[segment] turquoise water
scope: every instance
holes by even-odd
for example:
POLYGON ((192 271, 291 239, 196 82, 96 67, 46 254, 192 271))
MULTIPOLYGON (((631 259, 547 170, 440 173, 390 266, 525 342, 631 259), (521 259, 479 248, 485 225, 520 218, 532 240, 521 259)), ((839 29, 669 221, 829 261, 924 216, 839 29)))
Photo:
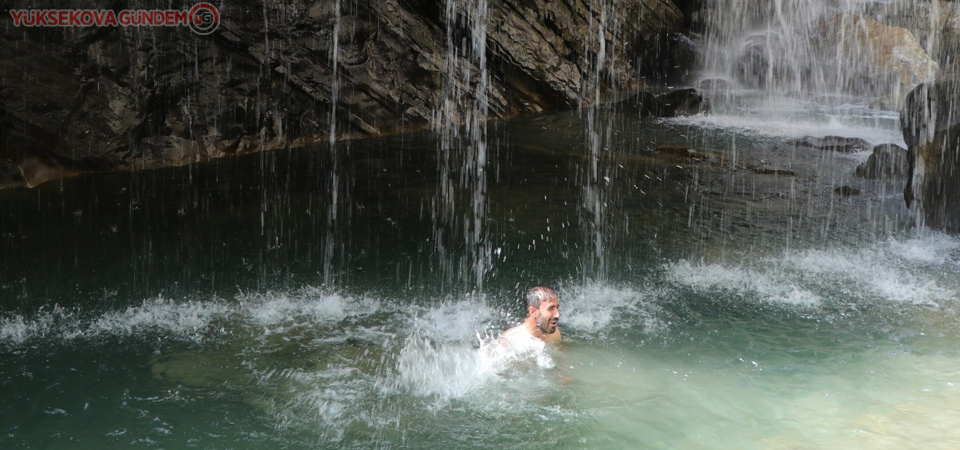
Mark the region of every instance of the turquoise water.
MULTIPOLYGON (((782 142, 792 136, 714 117, 661 123, 605 116, 610 131, 600 158, 604 218, 599 232, 584 211, 580 172, 586 167, 584 123, 575 112, 524 118, 493 125, 486 230, 492 261, 482 291, 444 281, 431 206, 437 197, 438 145, 430 133, 339 144, 339 201, 331 204, 329 147, 252 155, 176 169, 79 177, 29 190, 0 190, 0 448, 527 448, 540 444, 571 448, 725 449, 956 448, 960 443, 958 323, 960 319, 960 238, 916 228, 895 183, 864 181, 850 175, 866 154, 836 155, 789 147, 782 142), (490 340, 522 318, 519 297, 534 284, 552 285, 561 295, 563 346, 522 354, 506 354, 490 340), (656 153, 657 145, 690 146, 703 155, 697 160, 656 153), (796 176, 756 174, 753 166, 788 167, 796 176), (832 191, 843 184, 863 189, 860 196, 840 197, 832 191), (604 241, 604 254, 583 254, 596 235, 604 241), (591 272, 589 260, 606 260, 604 273, 591 272), (326 216, 335 208, 341 220, 330 226, 326 216)), ((877 140, 889 135, 886 123, 857 129, 877 140)))

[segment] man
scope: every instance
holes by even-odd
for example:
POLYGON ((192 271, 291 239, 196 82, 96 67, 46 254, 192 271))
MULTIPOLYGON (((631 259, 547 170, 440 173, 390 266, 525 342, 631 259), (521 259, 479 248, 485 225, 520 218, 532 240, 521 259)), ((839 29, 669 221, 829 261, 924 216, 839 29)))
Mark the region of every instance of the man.
POLYGON ((550 288, 538 286, 527 291, 526 300, 528 315, 523 322, 505 331, 500 338, 500 342, 506 347, 510 347, 511 342, 522 339, 536 338, 544 342, 557 343, 561 340, 561 332, 557 325, 560 317, 558 294, 550 288))

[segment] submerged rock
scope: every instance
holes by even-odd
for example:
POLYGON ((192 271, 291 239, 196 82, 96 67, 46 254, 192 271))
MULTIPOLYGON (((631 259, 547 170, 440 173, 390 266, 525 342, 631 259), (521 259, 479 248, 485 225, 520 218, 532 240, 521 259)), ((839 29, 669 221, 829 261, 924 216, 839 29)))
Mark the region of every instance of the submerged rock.
POLYGON ((887 178, 898 179, 907 177, 909 167, 909 163, 907 157, 907 150, 895 144, 885 144, 876 146, 867 161, 859 165, 855 170, 855 175, 861 177, 869 179, 883 179, 887 178))
POLYGON ((854 153, 868 150, 872 147, 870 143, 860 138, 856 138, 835 136, 827 136, 820 138, 809 136, 789 141, 788 145, 799 147, 805 147, 817 149, 825 151, 833 151, 841 153, 854 153))
POLYGON ((796 176, 796 172, 790 169, 783 168, 779 167, 763 166, 752 167, 753 171, 758 174, 775 175, 796 176))
POLYGON ((688 147, 674 146, 668 146, 662 145, 655 148, 656 153, 663 155, 670 155, 693 159, 708 159, 708 156, 688 147))

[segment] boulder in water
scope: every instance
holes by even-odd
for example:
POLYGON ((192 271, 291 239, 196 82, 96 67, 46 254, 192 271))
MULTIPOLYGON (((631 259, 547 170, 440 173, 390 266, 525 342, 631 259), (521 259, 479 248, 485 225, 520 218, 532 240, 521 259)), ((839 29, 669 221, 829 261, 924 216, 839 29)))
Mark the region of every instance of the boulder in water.
POLYGON ((915 207, 928 227, 954 232, 960 232, 960 150, 960 115, 956 114, 960 106, 960 79, 922 84, 910 92, 901 111, 901 125, 908 148, 908 180, 904 195, 908 206, 915 207))
POLYGON ((872 179, 898 179, 906 177, 909 167, 909 163, 907 157, 907 150, 895 144, 885 144, 876 146, 867 161, 859 165, 855 170, 855 175, 863 178, 872 179))
POLYGON ((833 151, 841 153, 852 153, 869 150, 872 147, 870 143, 862 139, 858 138, 834 136, 826 136, 822 138, 809 136, 791 141, 787 143, 796 147, 805 147, 817 149, 825 151, 833 151))
POLYGON ((654 150, 659 154, 664 155, 671 155, 685 158, 702 160, 708 158, 708 156, 688 147, 661 145, 654 150))
POLYGON ((771 175, 796 176, 796 172, 790 169, 779 167, 768 166, 764 165, 765 166, 760 166, 752 167, 753 171, 758 174, 771 175))

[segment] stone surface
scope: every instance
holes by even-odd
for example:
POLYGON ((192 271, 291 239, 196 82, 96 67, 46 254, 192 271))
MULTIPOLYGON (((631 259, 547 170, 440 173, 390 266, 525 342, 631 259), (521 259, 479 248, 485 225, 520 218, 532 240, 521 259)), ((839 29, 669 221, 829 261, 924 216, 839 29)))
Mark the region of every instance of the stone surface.
POLYGON ((905 95, 918 84, 935 80, 939 70, 939 64, 930 58, 915 36, 906 28, 890 26, 855 14, 840 14, 822 22, 813 35, 813 48, 820 53, 821 64, 835 66, 835 84, 845 92, 857 95, 872 95, 882 97, 881 104, 890 109, 898 109, 905 95))
POLYGON ((949 65, 956 61, 956 56, 960 48, 960 3, 953 1, 941 1, 921 0, 906 2, 877 2, 867 5, 864 11, 864 16, 877 18, 877 20, 888 25, 908 29, 917 39, 930 56, 942 66, 949 65))
POLYGON ((846 197, 860 195, 862 190, 849 186, 845 185, 835 188, 833 192, 838 195, 846 197))
POLYGON ((753 171, 758 174, 775 175, 796 176, 796 172, 790 169, 778 167, 764 166, 752 167, 753 171))
POLYGON ((736 78, 743 85, 757 89, 766 89, 779 80, 789 76, 797 62, 786 50, 789 46, 785 37, 777 33, 767 32, 747 37, 742 45, 741 53, 736 65, 736 78))
POLYGON ((909 168, 909 164, 907 156, 907 150, 899 146, 892 144, 885 144, 874 147, 873 151, 868 160, 858 166, 855 170, 855 175, 863 178, 872 179, 905 179, 908 173, 909 168))
POLYGON ((612 105, 614 109, 637 114, 641 117, 671 117, 695 115, 709 112, 709 103, 696 89, 680 89, 657 95, 646 91, 642 91, 612 105))
POLYGON ((909 173, 908 182, 904 192, 905 199, 908 205, 915 207, 927 226, 952 232, 960 232, 960 149, 960 117, 956 113, 960 107, 960 80, 921 84, 910 93, 901 112, 901 124, 908 149, 909 173))
MULTIPOLYGON (((31 185, 73 173, 136 169, 185 164, 237 154, 308 145, 333 139, 361 138, 431 127, 443 100, 445 84, 454 83, 470 98, 480 70, 476 62, 446 48, 448 29, 454 42, 468 42, 466 0, 459 2, 455 23, 447 23, 444 0, 362 0, 351 2, 244 0, 219 4, 221 23, 213 34, 199 37, 187 28, 137 27, 79 28, 1 27, 0 35, 0 186, 31 185), (447 71, 451 60, 464 69, 451 81, 447 71)), ((670 0, 611 0, 608 5, 580 0, 491 0, 487 11, 486 48, 490 118, 591 104, 597 92, 643 88, 643 77, 655 78, 640 62, 663 55, 668 30, 684 26, 681 10, 670 0)), ((92 0, 68 5, 44 4, 43 8, 136 9, 168 9, 170 3, 144 0, 115 3, 92 0)), ((473 102, 464 98, 455 107, 473 102)))
POLYGON ((792 145, 798 147, 805 147, 812 148, 824 151, 833 151, 843 153, 851 153, 865 151, 872 148, 870 143, 860 138, 856 138, 835 136, 826 136, 821 138, 808 136, 803 138, 788 141, 788 145, 792 145))

